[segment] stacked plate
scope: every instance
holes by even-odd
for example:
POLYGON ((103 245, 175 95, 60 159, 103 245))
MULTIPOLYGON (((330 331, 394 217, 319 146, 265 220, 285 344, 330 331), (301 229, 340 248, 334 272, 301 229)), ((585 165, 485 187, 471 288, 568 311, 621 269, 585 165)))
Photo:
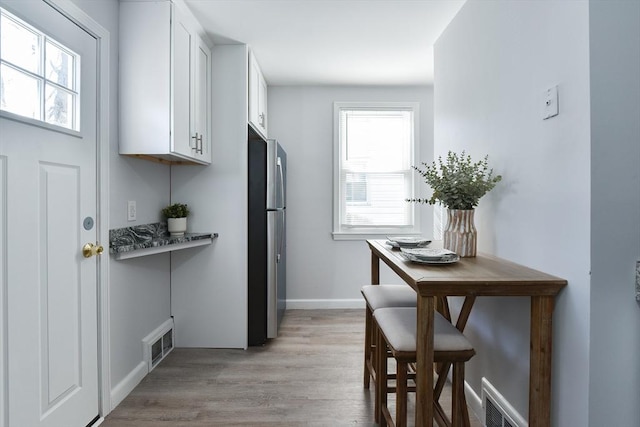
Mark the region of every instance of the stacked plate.
POLYGON ((386 244, 391 246, 395 248, 420 248, 428 245, 432 240, 426 240, 421 237, 412 237, 400 236, 396 237, 388 236, 387 239, 386 244))
POLYGON ((449 264, 454 263, 460 260, 459 255, 447 249, 423 248, 404 248, 400 248, 406 259, 412 262, 423 264, 434 264, 432 265, 449 264))

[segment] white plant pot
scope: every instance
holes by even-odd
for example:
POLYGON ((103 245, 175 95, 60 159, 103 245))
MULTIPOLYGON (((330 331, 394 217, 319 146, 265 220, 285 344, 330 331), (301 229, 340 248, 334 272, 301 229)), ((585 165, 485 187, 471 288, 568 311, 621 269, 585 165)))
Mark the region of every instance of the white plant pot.
POLYGON ((168 226, 168 230, 171 236, 183 236, 187 229, 187 217, 181 218, 168 218, 167 221, 168 226))
POLYGON ((452 251, 456 253, 461 257, 475 257, 477 249, 477 231, 474 224, 474 209, 464 210, 448 209, 448 222, 447 227, 444 232, 444 248, 452 251))

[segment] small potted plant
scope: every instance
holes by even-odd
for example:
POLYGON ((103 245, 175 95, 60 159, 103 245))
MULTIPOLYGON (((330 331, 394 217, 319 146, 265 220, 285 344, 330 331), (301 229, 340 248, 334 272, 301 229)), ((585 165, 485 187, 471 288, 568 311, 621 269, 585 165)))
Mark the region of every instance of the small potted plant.
POLYGON ((162 213, 167 219, 168 230, 171 236, 183 236, 187 228, 187 217, 190 213, 187 204, 178 203, 174 203, 162 209, 162 213))
POLYGON ((431 198, 427 199, 407 199, 411 202, 434 204, 439 203, 448 208, 448 223, 444 233, 444 247, 457 253, 463 257, 472 257, 476 255, 477 239, 474 221, 474 208, 479 204, 479 199, 492 189, 502 179, 501 175, 494 175, 493 170, 488 168, 488 156, 477 162, 472 161, 471 156, 463 152, 459 155, 449 150, 445 162, 440 156, 437 163, 428 164, 423 162, 424 169, 412 166, 423 178, 433 191, 431 198))

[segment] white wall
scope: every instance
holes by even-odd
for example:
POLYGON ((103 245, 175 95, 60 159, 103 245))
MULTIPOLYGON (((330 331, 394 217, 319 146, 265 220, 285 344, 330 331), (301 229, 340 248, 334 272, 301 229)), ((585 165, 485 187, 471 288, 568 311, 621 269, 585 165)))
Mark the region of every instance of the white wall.
MULTIPOLYGON (((110 260, 110 297, 111 383, 112 389, 125 385, 121 383, 142 361, 142 338, 155 329, 170 316, 169 262, 166 254, 123 261, 110 260)), ((110 94, 109 128, 111 150, 109 162, 110 174, 110 216, 108 222, 110 229, 160 221, 160 209, 169 202, 169 167, 145 161, 123 157, 118 154, 118 56, 119 0, 75 0, 73 1, 110 33, 110 68, 109 72, 110 94), (127 222, 126 217, 127 200, 137 200, 137 222, 127 222)), ((109 242, 102 242, 106 247, 109 242)))
MULTIPOLYGON (((589 66, 589 11, 587 1, 489 1, 469 0, 437 42, 435 48, 435 154, 465 149, 474 156, 489 155, 490 162, 504 179, 493 192, 481 200, 477 215, 480 250, 565 278, 569 283, 556 300, 554 320, 552 405, 552 426, 588 426, 590 279, 590 197, 589 66), (541 120, 542 96, 547 87, 559 86, 560 115, 548 120, 541 120)), ((485 376, 503 394, 522 416, 528 417, 529 327, 529 300, 522 298, 479 298, 476 303, 466 330, 478 353, 468 364, 466 380, 479 395, 481 378, 485 376)))
MULTIPOLYGON (((169 253, 150 256, 118 261, 111 257, 110 270, 111 368, 112 388, 116 387, 143 360, 141 340, 170 317, 170 272, 169 253)), ((110 218, 110 229, 162 221, 160 210, 169 203, 169 167, 143 160, 126 158, 117 154, 117 144, 112 149, 110 168, 111 177, 110 218), (137 209, 137 221, 126 222, 127 200, 135 200, 137 209)))
MULTIPOLYGON (((370 251, 364 241, 334 241, 331 236, 333 208, 333 101, 408 101, 420 103, 420 156, 417 161, 432 162, 433 142, 433 91, 431 87, 378 87, 270 86, 268 90, 269 136, 278 140, 287 152, 288 160, 287 215, 287 308, 351 307, 363 305, 360 290, 362 285, 370 283, 370 251)), ((423 236, 432 237, 432 207, 424 206, 420 208, 423 236)), ((399 282, 398 278, 383 265, 381 269, 381 282, 399 282)))
POLYGON ((640 421, 640 370, 638 366, 640 351, 640 308, 634 297, 634 267, 636 260, 640 260, 640 1, 612 1, 604 2, 591 0, 589 15, 591 98, 591 242, 591 311, 589 409, 589 426, 637 426, 640 421))
POLYGON ((213 94, 212 123, 212 166, 172 167, 171 194, 172 201, 188 203, 192 211, 188 224, 188 232, 218 232, 219 236, 211 246, 174 252, 171 256, 172 308, 176 324, 176 345, 182 347, 220 347, 243 348, 247 345, 247 161, 247 71, 248 55, 246 45, 216 45, 212 51, 213 94))

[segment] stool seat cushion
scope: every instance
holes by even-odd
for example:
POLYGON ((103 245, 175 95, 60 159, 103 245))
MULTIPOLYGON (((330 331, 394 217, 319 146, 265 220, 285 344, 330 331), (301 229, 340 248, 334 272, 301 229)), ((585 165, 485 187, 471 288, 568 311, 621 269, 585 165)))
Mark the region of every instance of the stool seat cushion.
POLYGON ((416 307, 417 301, 417 294, 409 285, 403 284, 401 285, 367 285, 362 287, 361 291, 369 308, 374 311, 380 308, 389 307, 416 307))
MULTIPOLYGON (((416 342, 417 312, 416 308, 398 307, 391 308, 382 308, 375 310, 373 315, 381 331, 387 340, 389 347, 399 352, 416 352, 416 342)), ((439 352, 444 352, 473 350, 473 346, 461 332, 439 313, 435 311, 434 316, 434 351, 439 352)))

